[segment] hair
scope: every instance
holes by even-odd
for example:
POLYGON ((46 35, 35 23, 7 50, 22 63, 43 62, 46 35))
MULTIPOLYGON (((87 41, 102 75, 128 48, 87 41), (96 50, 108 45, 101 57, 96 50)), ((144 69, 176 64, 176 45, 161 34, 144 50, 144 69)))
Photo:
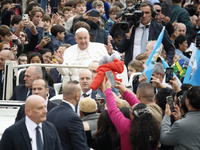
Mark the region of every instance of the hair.
POLYGON ((159 5, 161 8, 161 4, 159 3, 155 3, 152 5, 159 5))
POLYGON ((140 8, 143 7, 149 6, 151 10, 151 14, 153 15, 154 11, 153 4, 149 1, 145 1, 140 4, 140 8))
POLYGON ((58 10, 61 11, 62 11, 63 8, 61 6, 61 0, 59 0, 58 6, 58 10))
POLYGON ((176 3, 181 3, 181 0, 172 0, 172 2, 178 4, 176 3))
POLYGON ((75 80, 76 81, 70 81, 65 84, 63 88, 63 99, 66 97, 71 97, 69 98, 73 97, 73 96, 77 91, 79 83, 79 82, 75 80))
POLYGON ((6 35, 11 35, 12 30, 6 25, 1 25, 0 28, 0 36, 1 34, 4 38, 6 35))
MULTIPOLYGON (((42 68, 39 66, 33 66, 34 68, 34 73, 35 75, 39 75, 41 79, 43 76, 42 68)), ((30 65, 30 67, 31 67, 31 66, 30 65)))
POLYGON ((116 6, 112 6, 109 10, 109 14, 114 13, 112 12, 117 13, 120 11, 120 7, 116 6))
POLYGON ((123 3, 119 1, 115 1, 113 4, 113 6, 117 6, 121 9, 125 7, 124 6, 123 3))
POLYGON ((138 72, 142 72, 144 70, 143 63, 137 60, 131 60, 133 61, 129 62, 128 66, 129 66, 135 69, 137 73, 138 72))
POLYGON ((59 25, 54 25, 51 29, 51 33, 53 36, 57 36, 58 32, 59 33, 65 32, 65 28, 63 26, 59 25))
POLYGON ((131 4, 129 3, 135 4, 135 0, 127 0, 126 3, 126 5, 131 4))
POLYGON ((200 87, 198 86, 191 86, 187 92, 186 95, 189 100, 191 106, 196 109, 200 109, 200 87))
POLYGON ((120 110, 126 118, 130 119, 130 112, 128 107, 121 107, 120 110))
POLYGON ((161 106, 160 107, 164 112, 165 110, 165 106, 167 102, 166 101, 166 97, 168 96, 172 96, 172 92, 170 88, 160 88, 160 90, 156 93, 155 97, 156 103, 159 105, 157 106, 161 106))
POLYGON ((139 61, 143 60, 148 59, 148 56, 147 55, 142 53, 142 54, 137 55, 135 59, 139 61))
POLYGON ((62 12, 63 12, 64 15, 65 11, 73 11, 71 7, 67 6, 65 7, 64 7, 62 12))
POLYGON ((10 44, 8 42, 4 41, 2 42, 0 42, 0 51, 4 50, 2 49, 4 44, 10 44))
POLYGON ((48 87, 48 83, 46 79, 42 78, 34 80, 34 82, 38 80, 43 80, 45 82, 45 86, 46 90, 48 87))
POLYGON ((175 39, 175 43, 174 44, 177 50, 180 46, 178 45, 181 44, 186 41, 187 41, 187 40, 186 36, 185 36, 181 34, 182 35, 180 35, 175 39))
POLYGON ((162 73, 163 78, 164 77, 165 73, 164 67, 162 63, 158 62, 156 62, 154 68, 154 72, 157 74, 162 73))
POLYGON ((34 7, 40 7, 40 4, 36 2, 29 4, 26 9, 24 13, 25 14, 29 14, 30 10, 31 12, 34 7))
POLYGON ((51 50, 47 48, 42 48, 44 49, 39 50, 39 53, 42 55, 48 52, 52 53, 51 52, 51 50))
POLYGON ((59 9, 58 14, 63 17, 64 17, 64 15, 63 11, 60 11, 59 9))
POLYGON ((42 21, 46 21, 51 23, 51 18, 48 14, 44 14, 42 21))
MULTIPOLYGON (((1 9, 4 9, 3 8, 3 6, 7 4, 12 4, 12 1, 10 0, 3 0, 1 3, 1 9)), ((0 10, 2 11, 4 10, 2 10, 0 10)))
POLYGON ((70 47, 72 45, 68 44, 62 44, 58 46, 61 47, 66 47, 66 49, 70 47))
POLYGON ((98 139, 96 138, 100 137, 106 133, 108 133, 110 135, 111 139, 112 142, 110 144, 112 145, 112 149, 118 149, 119 144, 120 142, 120 138, 119 134, 116 129, 109 117, 108 112, 107 110, 103 110, 100 114, 99 119, 98 117, 97 127, 97 131, 95 135, 94 134, 94 139, 98 139))
POLYGON ((181 87, 182 91, 186 91, 193 85, 189 84, 182 84, 181 87))
POLYGON ((131 122, 130 137, 130 142, 134 150, 143 150, 156 149, 158 145, 160 136, 160 129, 158 121, 154 118, 150 112, 144 110, 149 108, 145 105, 146 104, 140 103, 133 108, 133 112, 134 118, 131 122), (140 111, 141 115, 140 113, 139 118, 134 112, 136 111, 140 111))
POLYGON ((28 59, 28 64, 30 64, 31 59, 34 57, 38 56, 40 59, 42 64, 43 63, 44 63, 43 59, 41 54, 37 52, 33 52, 28 59))
MULTIPOLYGON (((26 57, 28 56, 24 53, 21 53, 19 57, 18 58, 22 57, 26 57)), ((18 65, 20 63, 20 59, 18 59, 18 65)))
POLYGON ((143 101, 144 100, 146 102, 153 102, 154 98, 154 88, 152 84, 147 82, 143 82, 139 84, 137 89, 137 93, 139 93, 143 101))
POLYGON ((11 19, 11 23, 9 23, 13 26, 15 24, 19 24, 19 23, 22 19, 22 17, 20 15, 16 15, 11 19))
POLYGON ((77 32, 75 31, 81 27, 86 28, 89 32, 90 30, 90 25, 87 23, 83 21, 78 21, 74 24, 73 29, 74 30, 72 31, 77 32))
POLYGON ((70 0, 66 2, 65 6, 72 7, 74 8, 74 0, 70 0))
POLYGON ((186 91, 184 91, 181 99, 180 100, 181 106, 185 114, 189 111, 188 110, 185 102, 187 96, 186 95, 186 91))
POLYGON ((86 1, 84 0, 75 0, 74 3, 74 8, 76 8, 78 4, 82 4, 86 5, 86 1))
POLYGON ((22 32, 23 32, 25 36, 25 41, 28 41, 28 38, 27 33, 23 30, 19 31, 22 32))
POLYGON ((102 1, 96 0, 92 3, 92 8, 94 8, 94 9, 99 6, 103 6, 104 8, 104 3, 102 1))
POLYGON ((34 7, 31 11, 30 17, 31 21, 32 19, 35 15, 37 12, 41 12, 44 17, 44 12, 42 8, 40 7, 34 7))

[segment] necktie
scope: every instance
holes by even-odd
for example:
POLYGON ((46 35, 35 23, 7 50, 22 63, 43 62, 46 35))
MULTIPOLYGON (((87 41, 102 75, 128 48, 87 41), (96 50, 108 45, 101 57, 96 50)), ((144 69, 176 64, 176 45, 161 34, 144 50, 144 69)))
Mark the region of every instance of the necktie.
POLYGON ((84 98, 89 97, 91 95, 89 94, 84 93, 82 94, 84 98))
POLYGON ((39 129, 41 127, 37 126, 36 129, 36 138, 37 150, 43 150, 43 147, 41 135, 39 129))
POLYGON ((32 95, 32 89, 29 89, 27 93, 27 97, 31 95, 32 95))
POLYGON ((145 53, 146 49, 147 35, 147 29, 148 27, 143 26, 142 29, 143 27, 143 32, 141 40, 141 53, 145 53))

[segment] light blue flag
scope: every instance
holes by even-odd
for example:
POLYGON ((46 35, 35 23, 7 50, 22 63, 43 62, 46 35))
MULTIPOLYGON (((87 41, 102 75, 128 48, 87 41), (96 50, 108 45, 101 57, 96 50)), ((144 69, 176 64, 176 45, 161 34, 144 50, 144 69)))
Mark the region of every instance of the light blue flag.
POLYGON ((200 86, 200 77, 199 79, 200 74, 199 76, 200 70, 200 50, 196 48, 196 51, 193 51, 192 55, 194 56, 191 56, 189 64, 187 70, 184 80, 184 83, 188 83, 191 84, 195 86, 200 86), (192 72, 193 71, 192 77, 191 74, 192 72), (190 79, 190 75, 191 77, 190 79))
POLYGON ((193 70, 197 69, 196 55, 197 49, 198 48, 194 49, 193 48, 192 54, 190 58, 190 59, 187 69, 183 83, 186 84, 184 83, 189 83, 190 82, 190 78, 192 71, 193 70))
POLYGON ((164 33, 165 27, 166 26, 164 26, 156 42, 156 44, 151 54, 147 60, 145 64, 146 64, 146 68, 144 69, 143 73, 145 73, 147 78, 147 81, 150 82, 151 76, 153 72, 154 66, 156 62, 160 52, 160 49, 164 33))

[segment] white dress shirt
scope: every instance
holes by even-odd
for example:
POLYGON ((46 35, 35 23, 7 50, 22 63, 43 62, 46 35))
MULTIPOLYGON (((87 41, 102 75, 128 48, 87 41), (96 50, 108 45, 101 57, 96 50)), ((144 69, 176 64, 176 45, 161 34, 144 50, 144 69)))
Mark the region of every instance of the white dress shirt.
MULTIPOLYGON (((141 41, 143 33, 143 28, 142 27, 144 26, 141 22, 138 27, 135 29, 135 34, 134 41, 133 45, 134 43, 133 48, 133 59, 134 61, 135 57, 141 53, 141 41)), ((148 42, 149 32, 149 28, 146 28, 147 34, 147 40, 148 42)), ((151 23, 147 24, 150 25, 150 24, 151 23)))
POLYGON ((36 135, 36 127, 39 126, 41 127, 39 129, 41 136, 42 141, 44 144, 43 140, 44 142, 43 138, 42 127, 42 123, 41 123, 38 125, 34 122, 27 116, 25 118, 25 122, 26 128, 27 128, 31 143, 32 149, 33 150, 37 150, 36 135))

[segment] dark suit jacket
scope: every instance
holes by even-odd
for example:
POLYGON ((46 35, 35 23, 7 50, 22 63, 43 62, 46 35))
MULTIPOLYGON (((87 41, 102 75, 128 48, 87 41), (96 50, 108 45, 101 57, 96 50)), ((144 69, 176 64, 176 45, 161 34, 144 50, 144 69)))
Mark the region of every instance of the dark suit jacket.
POLYGON ((3 96, 3 89, 2 76, 2 70, 0 70, 0 100, 2 100, 3 96))
MULTIPOLYGON (((25 117, 25 104, 24 104, 22 105, 21 105, 19 110, 18 111, 17 115, 15 119, 15 123, 16 122, 20 120, 25 117)), ((53 108, 58 105, 48 100, 47 107, 48 112, 53 108)))
MULTIPOLYGON (((14 90, 13 94, 10 99, 10 100, 14 100, 25 101, 27 97, 28 88, 24 85, 26 84, 23 84, 16 86, 14 90)), ((55 97, 55 89, 49 86, 49 98, 48 96, 49 99, 53 97, 54 95, 55 97)))
POLYGON ((86 136, 84 131, 82 122, 80 118, 73 110, 70 105, 64 102, 62 102, 59 106, 55 107, 48 113, 47 118, 48 121, 54 124, 58 132, 61 142, 63 149, 64 150, 89 150, 89 148, 87 145, 87 141, 86 136))
MULTIPOLYGON (((31 144, 31 140, 29 136, 28 131, 25 124, 25 118, 22 119, 13 125, 6 129, 2 136, 0 144, 0 149, 3 150, 32 150, 31 144)), ((55 126, 50 123, 46 121, 42 123, 42 128, 44 144, 44 150, 62 150, 62 149, 59 137, 56 130, 55 126)))
MULTIPOLYGON (((133 56, 133 49, 134 41, 135 31, 136 27, 134 27, 132 31, 132 33, 130 39, 126 39, 125 35, 119 44, 118 47, 119 52, 124 53, 122 52, 126 52, 125 55, 125 59, 124 61, 126 66, 128 66, 128 63, 132 60, 133 56)), ((174 56, 175 50, 175 49, 166 30, 165 29, 162 42, 164 46, 164 50, 165 49, 167 54, 166 59, 167 60, 170 62, 172 62, 174 56)), ((154 21, 151 21, 150 27, 149 30, 149 34, 148 41, 153 40, 157 40, 157 39, 159 35, 162 30, 163 26, 161 24, 154 21)))

